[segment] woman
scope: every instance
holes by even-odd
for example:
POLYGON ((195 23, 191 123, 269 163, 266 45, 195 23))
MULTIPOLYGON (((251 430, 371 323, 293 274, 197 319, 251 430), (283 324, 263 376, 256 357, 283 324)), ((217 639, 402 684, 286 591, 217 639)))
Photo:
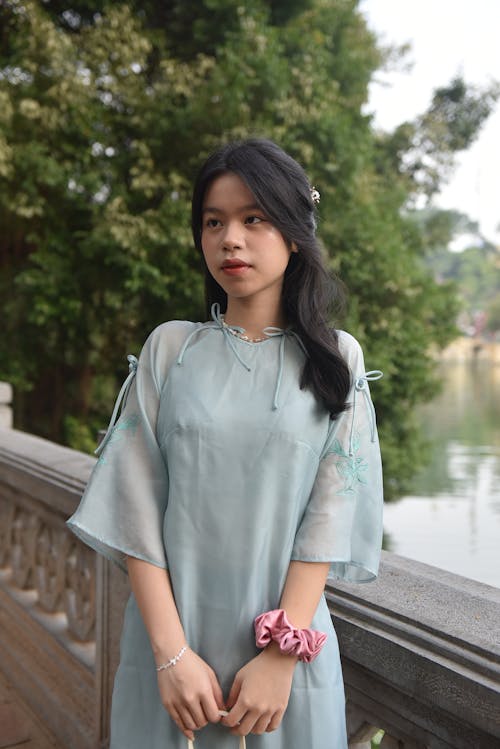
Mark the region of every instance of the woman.
POLYGON ((273 142, 253 139, 224 146, 206 161, 195 184, 192 205, 193 238, 203 260, 210 321, 201 323, 174 320, 159 326, 149 337, 121 392, 125 402, 119 421, 110 427, 84 497, 69 525, 84 541, 128 569, 132 592, 125 614, 120 664, 113 693, 111 749, 181 749, 197 730, 201 749, 234 748, 234 734, 246 735, 249 749, 343 749, 347 748, 343 684, 337 642, 323 593, 328 572, 344 580, 365 581, 376 577, 381 543, 382 480, 378 440, 361 349, 351 335, 328 328, 328 311, 340 293, 327 274, 316 236, 314 192, 302 168, 273 142))

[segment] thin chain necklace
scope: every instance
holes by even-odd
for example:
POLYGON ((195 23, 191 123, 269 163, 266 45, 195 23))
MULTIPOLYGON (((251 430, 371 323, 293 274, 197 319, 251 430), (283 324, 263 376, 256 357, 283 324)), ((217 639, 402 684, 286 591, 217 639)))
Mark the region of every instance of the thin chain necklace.
POLYGON ((225 322, 224 315, 220 315, 220 318, 224 327, 232 334, 237 337, 248 342, 260 342, 268 339, 268 337, 264 337, 252 338, 236 330, 229 325, 225 322))

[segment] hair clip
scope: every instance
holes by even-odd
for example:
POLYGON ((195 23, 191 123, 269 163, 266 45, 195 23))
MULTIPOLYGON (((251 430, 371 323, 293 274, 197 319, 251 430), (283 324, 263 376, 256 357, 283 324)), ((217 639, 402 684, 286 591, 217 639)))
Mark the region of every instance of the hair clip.
POLYGON ((321 197, 319 192, 314 186, 310 186, 310 190, 311 198, 314 204, 318 205, 320 201, 320 197, 321 197))

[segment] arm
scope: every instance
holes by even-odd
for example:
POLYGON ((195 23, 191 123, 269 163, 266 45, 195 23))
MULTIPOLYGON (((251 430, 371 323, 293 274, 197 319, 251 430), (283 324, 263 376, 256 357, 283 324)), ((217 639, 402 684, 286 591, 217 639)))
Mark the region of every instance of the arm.
MULTIPOLYGON (((162 703, 181 731, 189 738, 193 739, 193 730, 204 727, 208 722, 218 722, 220 718, 218 710, 223 708, 223 699, 221 690, 214 672, 198 655, 189 648, 175 666, 158 672, 158 685, 162 703)), ((176 606, 168 571, 137 558, 127 557, 127 565, 131 586, 148 633, 157 666, 167 662, 178 653, 186 643, 186 639, 176 606)))
POLYGON ((313 562, 291 561, 279 607, 286 611, 288 617, 296 628, 306 628, 310 626, 324 589, 330 566, 330 562, 313 562))
MULTIPOLYGON (((236 674, 228 699, 229 714, 222 722, 233 730, 234 734, 245 735, 251 732, 257 734, 273 731, 279 726, 288 703, 294 670, 297 661, 297 657, 283 654, 276 643, 272 642, 236 674)), ((313 562, 291 561, 280 602, 280 608, 284 609, 289 619, 296 628, 306 628, 310 626, 323 591, 330 566, 328 562, 313 562)))

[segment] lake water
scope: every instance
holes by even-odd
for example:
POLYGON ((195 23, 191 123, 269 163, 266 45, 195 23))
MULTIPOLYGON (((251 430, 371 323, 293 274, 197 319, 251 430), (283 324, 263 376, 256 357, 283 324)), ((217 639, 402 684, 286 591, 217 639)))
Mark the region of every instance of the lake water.
POLYGON ((386 503, 384 510, 385 548, 400 554, 495 586, 500 587, 500 366, 483 361, 441 364, 440 368, 445 385, 439 396, 421 409, 422 422, 426 435, 432 442, 432 458, 430 464, 416 477, 412 494, 392 503, 386 503))

